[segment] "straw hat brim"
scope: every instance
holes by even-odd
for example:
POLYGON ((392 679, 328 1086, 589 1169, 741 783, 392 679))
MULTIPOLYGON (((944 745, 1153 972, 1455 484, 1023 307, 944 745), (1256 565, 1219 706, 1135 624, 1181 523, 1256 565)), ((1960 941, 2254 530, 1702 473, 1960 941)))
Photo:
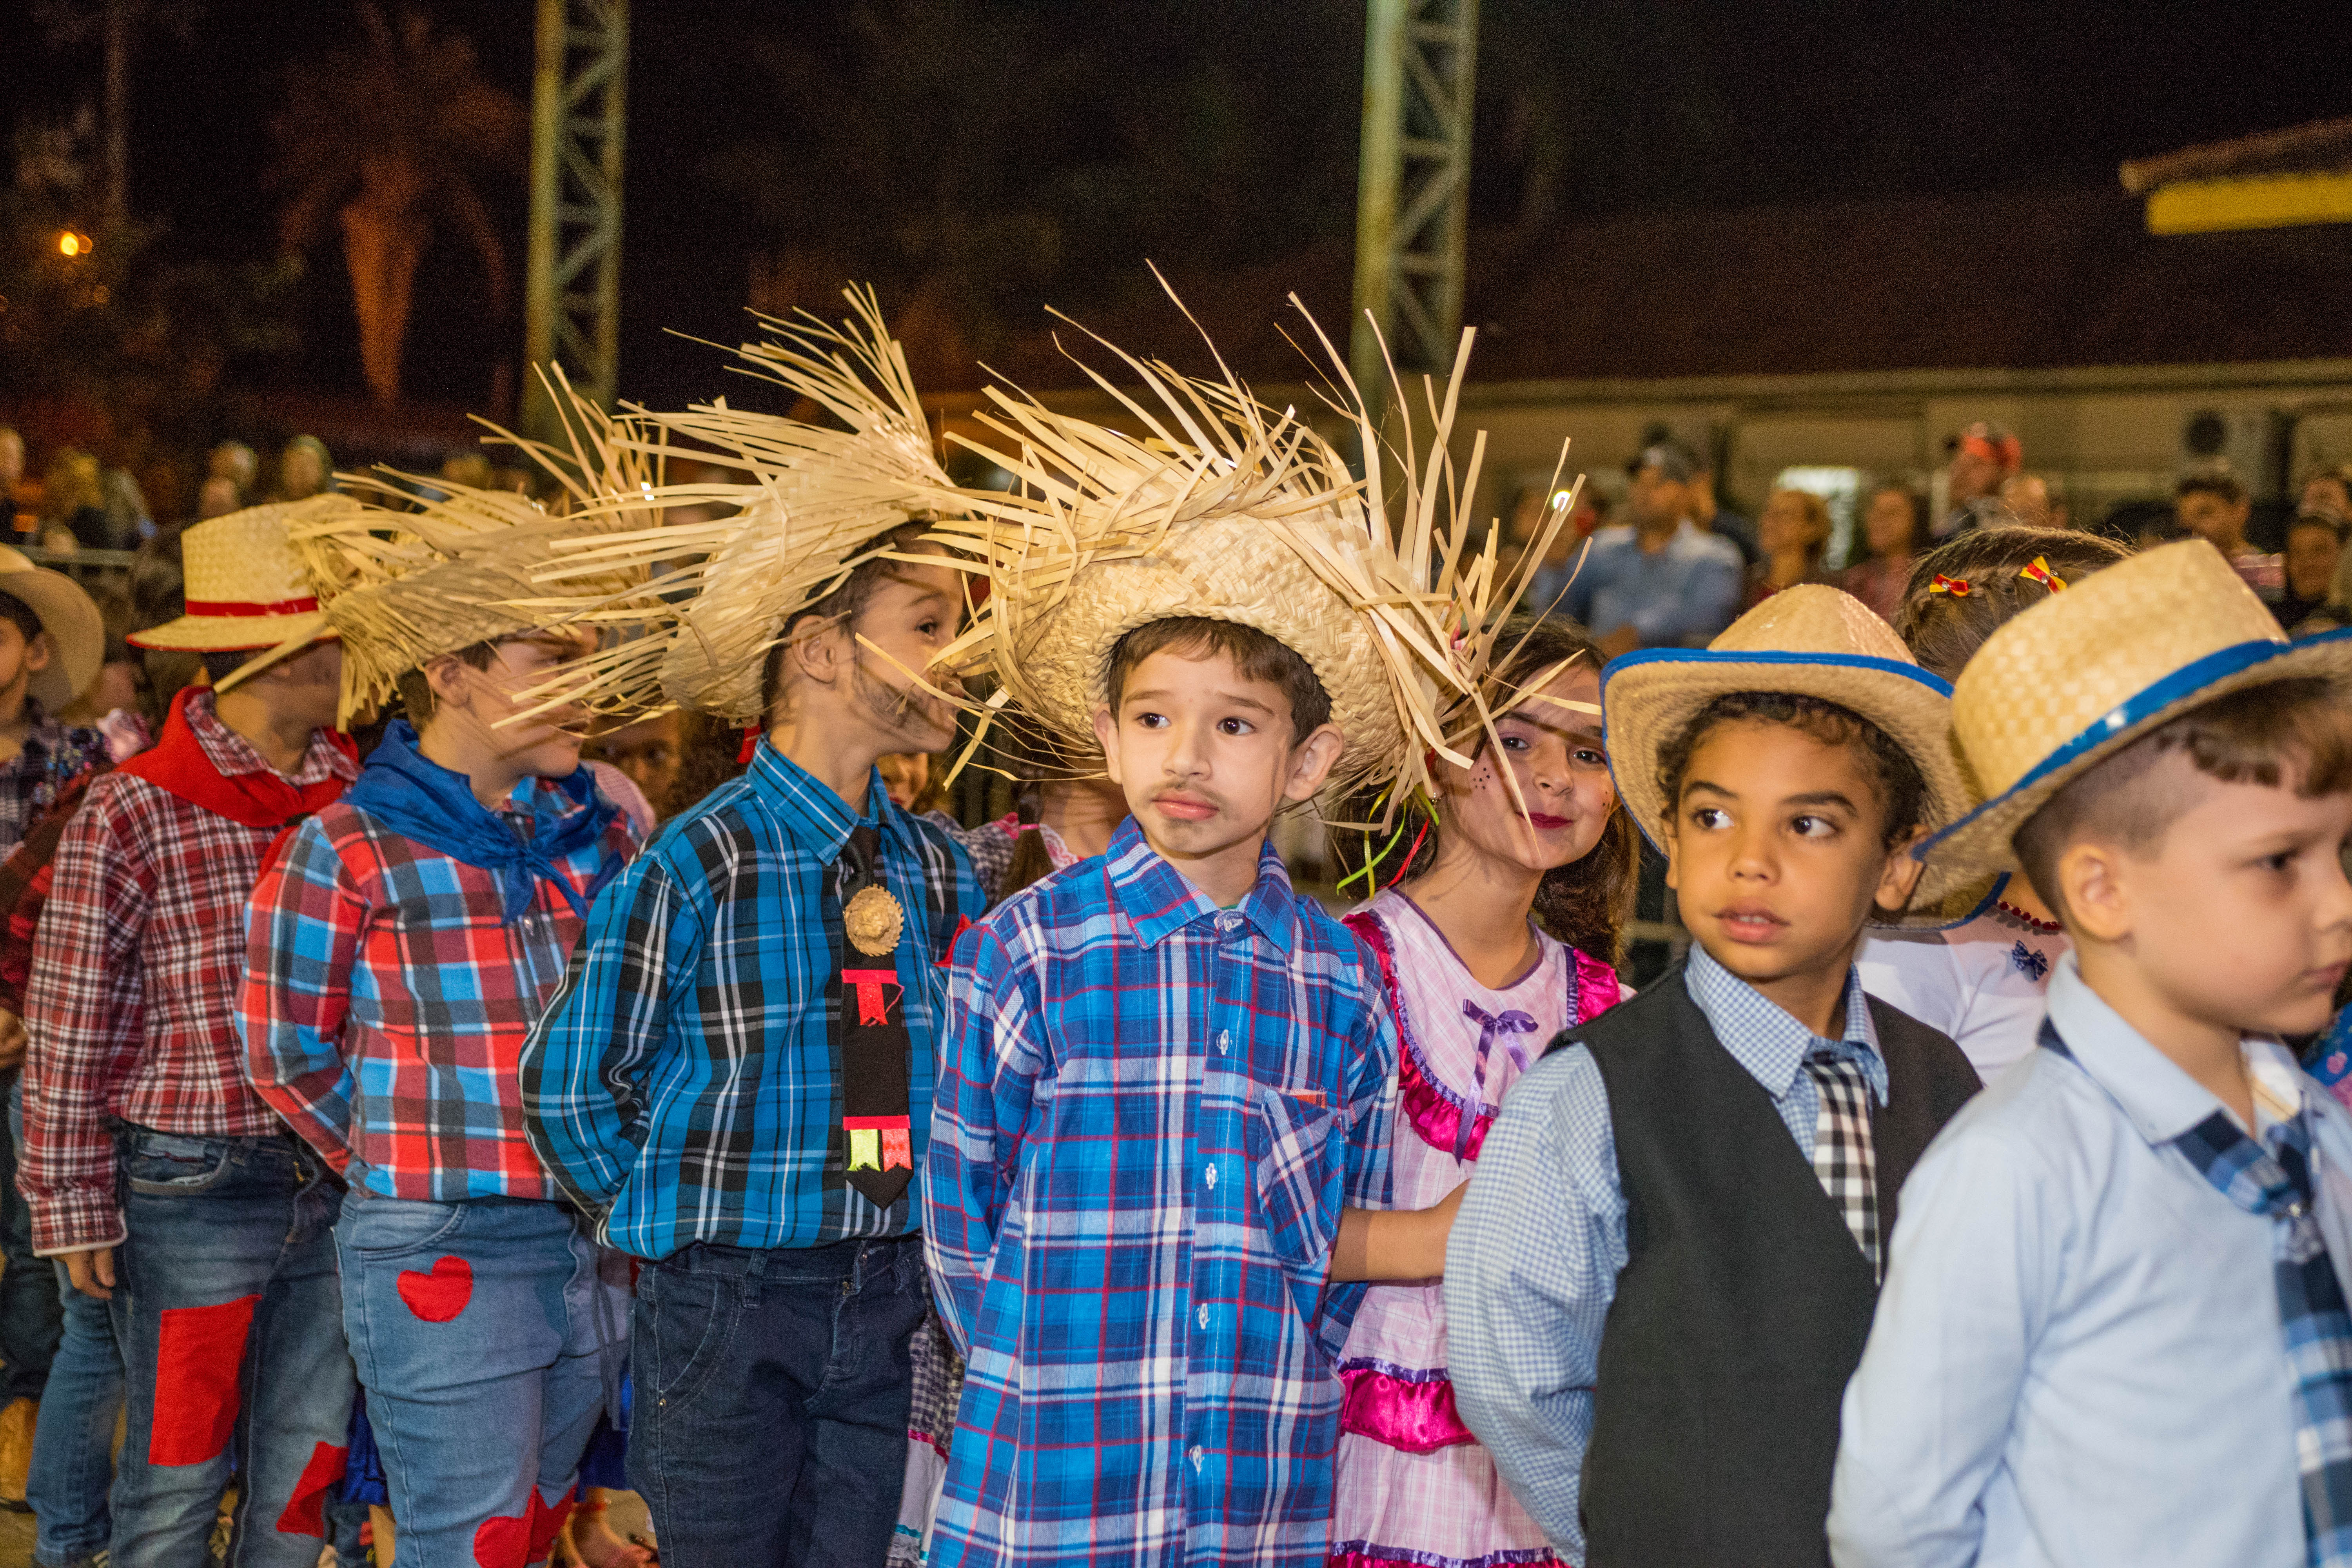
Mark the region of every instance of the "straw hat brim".
POLYGON ((52 642, 53 655, 47 668, 34 674, 27 684, 26 692, 52 715, 73 702, 94 683, 104 663, 106 633, 101 615, 85 590, 65 574, 43 568, 32 567, 20 570, 0 570, 0 590, 22 601, 37 617, 52 642))
POLYGON ((137 647, 197 652, 220 652, 274 648, 320 621, 317 611, 278 615, 247 616, 184 616, 160 626, 131 635, 126 640, 137 647))
MULTIPOLYGON (((1951 823, 1967 812, 1974 798, 1951 742, 1948 689, 1940 679, 1915 665, 1869 655, 1803 652, 1656 649, 1629 654, 1609 663, 1603 673, 1604 731, 1618 794, 1645 837, 1664 854, 1668 807, 1660 779, 1659 752, 1716 698, 1748 690, 1806 696, 1845 707, 1885 731, 1917 765, 1925 787, 1924 816, 1931 827, 1951 823)), ((1980 906, 1987 892, 1983 877, 1929 862, 1903 916, 1881 921, 1914 929, 1955 924, 1980 906)))
POLYGON ((2228 646, 2185 666, 2111 709, 2027 772, 2010 790, 1990 799, 1921 846, 1917 852, 1933 869, 1941 866, 1958 875, 1975 875, 2017 868, 2011 840, 2058 790, 2137 739, 2194 708, 2251 687, 2302 678, 2323 678, 2352 689, 2352 627, 2294 642, 2263 639, 2228 646))

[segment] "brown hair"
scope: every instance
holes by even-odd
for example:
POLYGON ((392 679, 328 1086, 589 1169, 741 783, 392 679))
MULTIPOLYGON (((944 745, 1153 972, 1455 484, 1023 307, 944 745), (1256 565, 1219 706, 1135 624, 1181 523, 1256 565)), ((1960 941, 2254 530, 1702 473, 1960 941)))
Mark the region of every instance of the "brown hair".
MULTIPOLYGON (((1621 798, 1613 808, 1595 847, 1580 859, 1548 871, 1539 881, 1531 911, 1539 925, 1553 937, 1591 957, 1614 964, 1622 953, 1622 929, 1631 913, 1640 866, 1640 841, 1637 830, 1621 798)), ((1600 649, 1575 623, 1555 616, 1539 621, 1515 619, 1503 628, 1497 645, 1515 650, 1497 673, 1502 682, 1515 685, 1581 656, 1598 671, 1605 660, 1600 649)), ((1418 801, 1406 812, 1402 838, 1412 847, 1387 880, 1399 885, 1435 865, 1443 837, 1442 824, 1418 801)), ((1334 833, 1334 847, 1348 872, 1359 872, 1368 858, 1380 870, 1389 870, 1359 833, 1334 833)), ((1373 820, 1379 815, 1379 803, 1367 801, 1355 815, 1358 820, 1373 820)), ((1483 739, 1475 756, 1486 751, 1483 739)))
MULTIPOLYGON (((395 689, 406 716, 414 726, 421 726, 433 716, 437 704, 423 666, 401 672, 395 679, 395 689)), ((453 655, 468 667, 480 670, 488 670, 497 657, 498 640, 488 640, 456 650, 453 655)))
POLYGON ((1819 494, 1793 487, 1783 486, 1776 489, 1767 501, 1768 508, 1772 499, 1784 494, 1796 498, 1804 515, 1810 532, 1804 547, 1809 566, 1818 569, 1825 557, 1833 529, 1833 523, 1826 503, 1819 494))
POLYGON ((2126 548, 2101 536, 2071 531, 2005 524, 1974 530, 1915 559, 1895 628, 1923 668, 1950 683, 1992 632, 2021 611, 2047 599, 2052 590, 2019 574, 2038 557, 2061 581, 2072 584, 2129 555, 2126 548), (1937 576, 1968 584, 1967 594, 1932 591, 1937 576))
POLYGON ((2216 459, 2192 467, 2179 477, 2175 487, 2176 500, 2196 492, 2210 494, 2233 506, 2246 500, 2247 493, 2243 484, 2225 460, 2216 459))
POLYGON ((1229 659, 1244 679, 1272 684, 1282 691, 1288 707, 1293 745, 1330 721, 1330 698, 1306 658, 1270 635, 1242 623, 1211 617, 1178 616, 1151 621, 1131 630, 1116 640, 1106 660, 1105 687, 1110 709, 1118 710, 1129 678, 1146 658, 1160 651, 1198 658, 1218 654, 1229 659))
POLYGON ((2137 856, 2157 843, 2192 802, 2180 791, 2145 787, 2151 771, 2168 754, 2181 752, 2200 773, 2222 783, 2292 788, 2300 799, 2352 792, 2352 716, 2333 681, 2307 677, 2261 684, 2215 699, 2158 727, 2100 762, 2054 793, 2012 836, 2012 846, 2030 882, 2049 908, 2064 912, 2056 870, 2061 855, 2082 837, 2096 837, 2137 856))
POLYGON ((1824 744, 1858 750, 1882 805, 1882 844, 1891 850, 1921 825, 1925 817, 1926 785, 1916 763, 1900 744, 1870 720, 1837 703, 1803 694, 1777 692, 1736 692, 1716 697, 1692 719, 1679 734, 1660 748, 1658 765, 1662 791, 1670 822, 1678 816, 1681 793, 1690 761, 1708 732, 1726 722, 1749 721, 1789 726, 1824 744))
POLYGON ((773 720, 781 695, 787 658, 796 640, 793 630, 812 616, 827 621, 839 620, 852 626, 886 583, 908 581, 906 563, 877 552, 906 553, 915 551, 934 524, 929 519, 919 519, 898 524, 866 540, 844 555, 844 560, 866 556, 834 587, 790 613, 761 660, 761 712, 763 720, 773 720))

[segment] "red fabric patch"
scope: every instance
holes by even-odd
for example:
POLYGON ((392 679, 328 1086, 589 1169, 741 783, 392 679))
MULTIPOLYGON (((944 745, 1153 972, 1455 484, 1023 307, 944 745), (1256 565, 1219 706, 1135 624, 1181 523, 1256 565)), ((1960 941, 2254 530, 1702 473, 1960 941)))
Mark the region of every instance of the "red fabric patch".
POLYGON ((530 1489, 525 1514, 519 1516, 494 1516, 478 1526, 474 1538, 474 1557, 480 1568, 523 1568, 544 1560, 572 1508, 573 1493, 568 1492, 552 1509, 542 1501, 535 1486, 530 1489))
POLYGON ((220 1455, 227 1446, 241 1403, 241 1372, 258 1293, 214 1306, 170 1309, 160 1313, 154 1417, 147 1459, 152 1466, 178 1466, 206 1462, 220 1455))
POLYGON ((319 1441, 300 1476, 287 1506, 275 1525, 278 1532, 322 1537, 326 1534, 323 1508, 328 1489, 344 1476, 349 1449, 319 1441))
POLYGON ((396 1277, 396 1290, 403 1301, 416 1317, 427 1322, 447 1322, 460 1314, 469 1303, 473 1289, 473 1273, 469 1263, 460 1257, 444 1256, 436 1260, 428 1272, 404 1270, 396 1277))

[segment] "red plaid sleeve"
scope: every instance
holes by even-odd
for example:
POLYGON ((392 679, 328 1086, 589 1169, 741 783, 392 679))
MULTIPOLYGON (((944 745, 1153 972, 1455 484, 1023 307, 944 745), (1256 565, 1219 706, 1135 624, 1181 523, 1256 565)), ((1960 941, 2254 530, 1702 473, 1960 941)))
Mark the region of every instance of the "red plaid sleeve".
POLYGON ((110 775, 93 788, 89 803, 68 824, 54 863, 54 883, 36 933, 25 1017, 30 1038, 25 1078, 26 1142, 19 1184, 32 1214, 35 1252, 45 1255, 118 1245, 125 1235, 116 1196, 116 1156, 107 1121, 115 1089, 135 1064, 144 1037, 138 947, 153 890, 152 860, 137 846, 135 824, 120 809, 121 777, 110 775))

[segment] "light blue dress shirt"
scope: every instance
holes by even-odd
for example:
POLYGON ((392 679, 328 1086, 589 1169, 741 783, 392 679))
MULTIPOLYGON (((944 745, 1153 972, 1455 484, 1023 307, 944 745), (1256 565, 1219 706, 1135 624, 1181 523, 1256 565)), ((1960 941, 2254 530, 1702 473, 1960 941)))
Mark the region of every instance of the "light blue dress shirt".
MULTIPOLYGON (((1623 1197, 1606 1087, 1590 1050, 1580 1043, 1544 1058, 1512 1088, 1493 1124, 1448 1243, 1444 1292, 1448 1321, 1448 1362, 1459 1411, 1528 1512, 1569 1562, 1582 1562, 1584 1548, 1579 1509, 1581 1466, 1591 1429, 1601 1336, 1627 1255, 1623 1197)), ((1843 1040, 1823 1040, 1695 946, 1683 974, 1689 994, 1727 1051, 1769 1093, 1799 1150, 1811 1162, 1819 1117, 1819 1091, 1801 1064, 1817 1048, 1860 1063, 1877 1101, 1886 1099, 1887 1075, 1858 973, 1849 973, 1843 1040)))
POLYGON ((1739 608, 1746 566, 1736 544, 1685 521, 1657 553, 1644 552, 1632 526, 1617 525, 1596 531, 1569 585, 1562 606, 1598 639, 1630 625, 1644 647, 1704 647, 1728 626, 1739 608))
MULTIPOLYGON (((2039 1049, 1975 1098, 1945 1130, 1906 1181, 1888 1276, 1863 1362, 1846 1394, 1829 1534, 1838 1567, 2143 1568, 2158 1563, 2291 1568, 2306 1561, 2295 1449, 2296 1416, 2273 1269, 2274 1222, 2242 1210, 2209 1184, 2170 1142, 2215 1112, 2219 1102, 2092 993, 2069 953, 2052 976, 2048 1016, 2074 1058, 2039 1049)), ((2352 1118, 2273 1041, 2248 1039, 2244 1050, 2259 1091, 2311 1116, 2318 1218, 2340 1278, 2352 1253, 2352 1118)))

